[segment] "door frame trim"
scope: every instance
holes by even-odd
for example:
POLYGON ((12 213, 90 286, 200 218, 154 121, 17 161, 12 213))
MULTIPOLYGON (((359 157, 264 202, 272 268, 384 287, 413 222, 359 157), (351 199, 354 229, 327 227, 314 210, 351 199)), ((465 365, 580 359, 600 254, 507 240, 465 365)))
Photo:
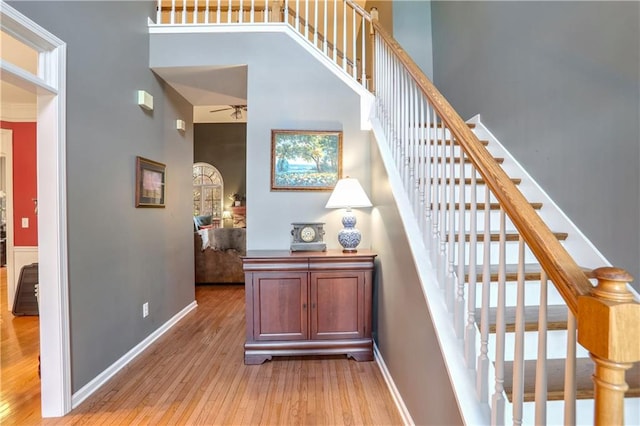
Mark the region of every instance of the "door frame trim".
POLYGON ((71 410, 71 380, 69 306, 66 181, 66 44, 61 40, 4 2, 0 2, 0 16, 4 31, 38 51, 38 75, 34 78, 33 74, 23 72, 0 62, 0 68, 36 90, 38 95, 37 108, 38 215, 40 343, 41 369, 41 399, 42 417, 53 417, 62 416, 71 410))

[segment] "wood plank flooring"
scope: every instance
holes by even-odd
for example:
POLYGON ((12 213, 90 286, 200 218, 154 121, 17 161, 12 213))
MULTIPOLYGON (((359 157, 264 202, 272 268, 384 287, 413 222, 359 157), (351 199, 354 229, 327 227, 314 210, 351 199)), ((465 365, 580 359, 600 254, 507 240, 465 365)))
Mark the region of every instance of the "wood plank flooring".
MULTIPOLYGON (((1 424, 85 425, 302 425, 400 425, 402 420, 375 362, 356 362, 343 356, 329 357, 277 357, 259 366, 245 366, 243 362, 244 324, 244 287, 240 285, 196 286, 196 297, 199 306, 88 399, 64 418, 40 420, 39 399, 13 406, 7 417, 0 419, 1 424)), ((4 356, 5 348, 3 327, 3 386, 5 373, 4 356)), ((36 398, 39 391, 30 394, 36 398)))

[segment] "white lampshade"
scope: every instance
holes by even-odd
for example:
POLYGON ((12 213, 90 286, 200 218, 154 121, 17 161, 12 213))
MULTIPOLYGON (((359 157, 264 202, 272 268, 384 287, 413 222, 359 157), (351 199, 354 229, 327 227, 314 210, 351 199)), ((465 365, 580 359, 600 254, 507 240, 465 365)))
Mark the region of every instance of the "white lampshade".
POLYGON ((357 179, 348 177, 339 180, 336 185, 325 207, 328 208, 347 208, 370 207, 373 206, 368 197, 357 179))

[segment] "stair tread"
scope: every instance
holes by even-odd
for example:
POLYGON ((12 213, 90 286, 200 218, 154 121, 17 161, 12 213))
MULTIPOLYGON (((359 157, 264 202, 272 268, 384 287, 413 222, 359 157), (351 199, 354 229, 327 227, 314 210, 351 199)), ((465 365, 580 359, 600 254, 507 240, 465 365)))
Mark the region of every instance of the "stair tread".
MULTIPOLYGON (((500 204, 498 203, 489 203, 489 210, 500 210, 500 204)), ((531 202, 530 205, 536 210, 541 209, 543 204, 540 202, 531 202)), ((485 210, 485 202, 476 203, 476 210, 485 210)), ((471 210, 471 203, 464 203, 465 210, 471 210)), ((460 210, 460 203, 454 203, 454 210, 460 210)), ((432 210, 439 210, 440 204, 437 204, 435 209, 432 208, 432 210)), ((449 207, 449 203, 446 203, 447 210, 449 207)))
MULTIPOLYGON (((505 240, 511 242, 515 241, 519 241, 520 235, 517 231, 507 231, 505 234, 505 240)), ((495 242, 500 242, 500 236, 499 231, 490 231, 490 241, 495 242)), ((559 241, 565 241, 568 237, 568 233, 564 232, 553 232, 553 233, 559 241)), ((484 233, 478 232, 477 238, 476 242, 484 242, 484 233)), ((465 232, 465 241, 468 242, 471 240, 471 234, 465 232)), ((459 234, 456 233, 454 236, 454 239, 457 243, 459 240, 459 234)), ((449 235, 448 234, 444 240, 449 241, 449 235)))
MULTIPOLYGON (((476 185, 484 185, 486 184, 485 180, 481 178, 476 178, 476 185)), ((510 178, 511 181, 516 185, 520 184, 522 180, 521 178, 510 178)), ((464 185, 471 185, 472 178, 464 178, 464 185)), ((441 178, 432 178, 431 181, 433 182, 437 181, 440 184, 444 180, 441 178)), ((454 178, 453 183, 455 185, 460 185, 460 178, 454 178)), ((445 178, 445 185, 451 185, 451 178, 445 178)))
MULTIPOLYGON (((577 399, 591 399, 594 397, 592 375, 594 370, 594 362, 589 358, 578 358, 576 361, 576 395, 577 399)), ((549 400, 560 400, 564 399, 564 379, 565 359, 549 359, 547 362, 547 391, 549 400)), ((526 360, 524 363, 524 401, 535 401, 535 382, 536 360, 526 360)), ((629 389, 624 396, 628 397, 640 397, 640 363, 635 363, 631 369, 627 370, 626 379, 629 389)), ((511 361, 505 362, 504 387, 509 401, 512 401, 513 383, 513 369, 514 363, 511 361)))
MULTIPOLYGON (((540 280, 542 271, 541 265, 537 263, 529 263, 524 265, 524 277, 525 281, 540 280)), ((507 264, 505 267, 505 276, 507 281, 517 281, 518 265, 516 264, 507 264)), ((490 265, 490 280, 495 283, 498 279, 498 265, 490 265)), ((483 277, 483 265, 476 265, 476 282, 481 282, 483 277)), ((464 270, 465 276, 465 282, 469 282, 469 274, 470 266, 466 265, 464 270)), ((581 267, 587 277, 588 278, 592 278, 592 269, 581 267)), ((457 264, 455 267, 457 271, 457 264)))
MULTIPOLYGON (((433 122, 428 125, 430 128, 438 127, 436 128, 443 128, 443 123, 439 122, 437 123, 433 123, 433 122)), ((477 126, 476 125, 475 123, 464 123, 466 124, 468 128, 473 129, 477 126)), ((426 123, 417 124, 422 127, 426 127, 427 125, 426 123)))
MULTIPOLYGON (((431 161, 433 163, 441 163, 443 162, 442 157, 433 158, 432 156, 431 161)), ((502 164, 504 162, 504 158, 502 157, 494 157, 494 159, 498 164, 502 164)), ((459 164, 460 162, 460 157, 458 156, 453 157, 454 163, 459 164)), ((466 164, 470 164, 471 162, 470 158, 465 157, 464 161, 466 164)), ((445 161, 446 163, 450 163, 451 161, 451 157, 445 157, 445 161)))
MULTIPOLYGON (((566 330, 567 326, 567 321, 568 309, 566 305, 549 305, 547 308, 547 330, 566 330)), ((538 331, 538 320, 539 306, 525 306, 524 315, 525 331, 538 331)), ((505 307, 505 318, 506 332, 515 332, 516 306, 505 307)), ((489 310, 489 333, 496 333, 496 324, 497 308, 492 306, 489 310)), ((475 314, 476 323, 480 326, 481 314, 481 309, 477 308, 475 314)))
MULTIPOLYGON (((444 142, 445 145, 451 145, 452 143, 459 146, 459 141, 457 140, 452 141, 451 139, 445 139, 444 142)), ((432 144, 432 145, 436 143, 440 145, 442 145, 443 140, 437 139, 429 139, 430 144, 432 144)), ((486 140, 479 140, 480 144, 484 146, 488 146, 490 141, 486 140)), ((421 142, 425 139, 423 139, 419 141, 421 142)))

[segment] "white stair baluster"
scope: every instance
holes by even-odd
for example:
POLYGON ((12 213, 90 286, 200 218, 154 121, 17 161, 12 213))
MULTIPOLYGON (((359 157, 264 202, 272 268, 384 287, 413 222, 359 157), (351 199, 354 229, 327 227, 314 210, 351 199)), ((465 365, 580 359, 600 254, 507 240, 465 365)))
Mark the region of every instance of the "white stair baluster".
POLYGON ((491 277, 490 264, 491 266, 490 228, 489 199, 490 199, 488 186, 485 186, 485 193, 484 220, 483 247, 483 272, 481 312, 481 342, 480 353, 478 357, 476 387, 478 398, 480 402, 488 402, 488 373, 489 369, 488 346, 489 324, 490 293, 491 277))
POLYGON ((521 425, 523 421, 524 381, 524 352, 525 320, 525 272, 524 268, 525 262, 525 245, 521 235, 519 239, 518 252, 516 316, 515 325, 515 348, 513 368, 513 392, 512 399, 513 409, 513 425, 521 425))
POLYGON ((476 171, 473 167, 471 173, 470 213, 469 234, 470 232, 469 253, 469 261, 467 287, 468 288, 467 311, 468 316, 467 320, 465 338, 465 354, 466 364, 469 369, 475 368, 476 346, 476 326, 475 321, 477 273, 477 257, 476 253, 477 247, 477 202, 476 171))
POLYGON ((318 23, 318 1, 315 1, 314 4, 314 47, 318 47, 318 35, 319 30, 318 23))
POLYGON ((498 302, 496 310, 496 329, 495 336, 496 340, 495 353, 495 390, 492 398, 491 413, 491 425, 504 425, 505 400, 504 395, 504 373, 505 351, 505 336, 506 330, 505 315, 506 305, 505 297, 506 291, 505 287, 506 275, 505 271, 506 265, 505 259, 506 251, 505 220, 505 214, 502 208, 500 210, 500 230, 499 253, 498 278, 498 302))
POLYGON ((353 79, 357 79, 358 75, 357 73, 356 58, 357 34, 356 19, 356 13, 354 9, 351 9, 352 15, 352 29, 351 33, 352 41, 352 50, 351 54, 352 72, 353 79))
MULTIPOLYGON (((343 54, 342 61, 342 66, 343 70, 347 71, 347 16, 346 3, 347 2, 343 1, 343 22, 342 26, 343 30, 343 37, 342 56, 343 54)), ((404 67, 401 68, 404 69, 404 67)))
POLYGON ((304 22, 305 29, 304 34, 306 39, 308 40, 309 38, 309 0, 304 0, 305 8, 305 19, 304 17, 305 23, 304 22))
POLYGON ((368 88, 368 85, 366 73, 366 66, 367 62, 366 61, 367 57, 366 52, 366 40, 367 36, 366 27, 366 19, 364 15, 361 18, 362 23, 361 28, 361 57, 362 59, 360 63, 361 67, 361 83, 363 87, 368 88))
MULTIPOLYGON (((465 301, 464 297, 465 283, 465 260, 466 234, 466 227, 464 210, 466 189, 464 180, 465 176, 465 168, 461 165, 458 188, 459 192, 459 201, 460 208, 458 230, 458 252, 457 289, 454 310, 454 327, 458 338, 463 339, 465 335, 465 301)), ((460 164, 464 164, 465 155, 461 146, 459 152, 460 164)), ((451 175, 450 181, 451 188, 455 188, 455 178, 451 175)), ((454 139, 452 135, 452 152, 454 139)), ((451 257, 454 257, 452 252, 451 257)))
POLYGON ((546 272, 543 270, 541 274, 540 283, 538 330, 538 350, 536 364, 535 399, 535 424, 547 424, 546 408, 547 396, 547 302, 547 279, 546 272))
MULTIPOLYGON (((455 274, 454 259, 455 245, 455 185, 453 185, 453 179, 455 175, 455 157, 453 145, 453 135, 450 135, 451 143, 449 146, 449 156, 448 154, 450 182, 445 179, 444 184, 448 191, 448 216, 447 223, 448 227, 447 238, 447 244, 446 283, 447 292, 446 301, 449 312, 453 314, 454 310, 456 285, 455 274)), ((447 133, 443 122, 443 134, 447 133)), ((462 212, 465 207, 461 205, 462 212)))
POLYGON ((198 23, 198 11, 199 13, 198 6, 198 0, 194 0, 194 4, 193 19, 193 23, 196 24, 198 23))
MULTIPOLYGON (((324 6, 323 27, 323 51, 325 55, 328 55, 327 44, 328 35, 327 28, 328 16, 327 18, 328 8, 328 0, 324 0, 324 6)), ((376 46, 377 48, 377 43, 376 46)))
MULTIPOLYGON (((338 44, 337 31, 338 26, 337 23, 337 1, 335 0, 333 2, 334 7, 333 10, 333 60, 337 65, 337 48, 338 44)), ((390 55, 387 54, 386 57, 390 58, 390 55)), ((378 40, 380 41, 380 36, 378 36, 378 40)), ((384 74, 387 75, 391 75, 389 74, 384 74)))

